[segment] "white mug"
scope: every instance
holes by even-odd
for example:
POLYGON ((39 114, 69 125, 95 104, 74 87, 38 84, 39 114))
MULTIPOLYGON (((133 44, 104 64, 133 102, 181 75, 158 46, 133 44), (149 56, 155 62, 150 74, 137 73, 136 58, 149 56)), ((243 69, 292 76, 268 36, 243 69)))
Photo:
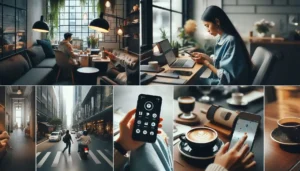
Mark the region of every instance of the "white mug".
POLYGON ((156 70, 160 69, 159 68, 158 61, 149 61, 148 64, 150 66, 156 70))
POLYGON ((243 93, 235 92, 237 93, 232 93, 232 98, 234 103, 237 104, 241 104, 242 102, 242 101, 244 94, 243 93))

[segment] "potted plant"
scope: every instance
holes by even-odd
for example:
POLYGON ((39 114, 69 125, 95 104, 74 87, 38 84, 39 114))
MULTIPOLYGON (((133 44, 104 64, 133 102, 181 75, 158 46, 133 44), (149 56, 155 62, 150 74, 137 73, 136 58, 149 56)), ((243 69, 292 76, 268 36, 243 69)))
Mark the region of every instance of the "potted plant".
POLYGON ((49 18, 50 28, 49 35, 52 39, 54 35, 54 29, 57 28, 58 28, 59 22, 59 14, 60 10, 64 8, 65 6, 65 0, 51 0, 50 3, 50 9, 49 18))
POLYGON ((181 46, 178 41, 172 41, 171 43, 172 49, 176 57, 178 57, 179 53, 179 49, 181 46))
POLYGON ((195 20, 190 20, 192 19, 188 20, 187 20, 184 26, 184 28, 178 28, 179 33, 178 38, 182 39, 183 46, 191 45, 196 46, 198 46, 199 45, 195 39, 194 38, 194 33, 196 32, 197 28, 197 24, 195 20))
POLYGON ((274 24, 276 23, 268 21, 264 19, 263 19, 259 21, 258 20, 255 24, 256 28, 256 30, 258 33, 258 37, 264 37, 266 33, 268 33, 270 28, 272 28, 276 25, 274 24))
POLYGON ((98 38, 94 35, 92 35, 88 37, 89 41, 87 42, 89 42, 92 49, 95 49, 97 44, 98 44, 99 40, 99 38, 98 38))

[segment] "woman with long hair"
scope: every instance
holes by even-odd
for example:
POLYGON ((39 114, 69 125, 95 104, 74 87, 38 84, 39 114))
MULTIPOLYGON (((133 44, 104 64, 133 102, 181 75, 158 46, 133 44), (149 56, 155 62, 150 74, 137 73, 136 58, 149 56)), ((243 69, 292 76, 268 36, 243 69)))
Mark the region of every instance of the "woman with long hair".
POLYGON ((243 41, 241 37, 232 23, 224 11, 220 8, 216 6, 208 6, 202 16, 202 20, 209 33, 214 36, 219 36, 216 43, 214 55, 211 56, 211 57, 203 53, 196 52, 192 54, 195 56, 194 60, 198 63, 204 64, 208 66, 214 73, 207 79, 202 80, 201 84, 208 84, 212 85, 217 84, 228 85, 247 85, 251 84, 252 80, 251 72, 252 70, 252 63, 249 54, 243 41))

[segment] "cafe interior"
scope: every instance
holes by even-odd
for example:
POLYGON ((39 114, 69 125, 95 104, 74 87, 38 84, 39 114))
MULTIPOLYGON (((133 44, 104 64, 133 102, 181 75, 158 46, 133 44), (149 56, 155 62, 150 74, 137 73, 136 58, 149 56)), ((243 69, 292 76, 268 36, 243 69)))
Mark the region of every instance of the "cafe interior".
POLYGON ((133 0, 128 1, 124 0, 49 0, 0 0, 0 34, 1 38, 0 45, 0 85, 80 85, 116 85, 139 84, 139 0, 133 0), (70 55, 60 50, 59 45, 64 39, 64 33, 72 33, 72 39, 71 43, 75 57, 69 59, 70 55))
MULTIPOLYGON (((173 131, 174 171, 204 171, 208 165, 212 164, 221 147, 228 142, 230 142, 229 151, 243 135, 241 135, 247 133, 247 139, 244 143, 249 145, 249 152, 253 152, 256 165, 251 170, 255 171, 264 170, 264 88, 261 86, 176 86, 174 89, 174 99, 173 103, 174 109, 173 116, 174 122, 173 131), (208 137, 214 137, 215 140, 208 140, 208 137), (199 130, 196 134, 192 132, 199 130), (215 136, 210 136, 213 132, 215 136), (193 133, 196 136, 192 137, 193 133), (200 139, 201 141, 197 144, 200 139)), ((245 170, 241 168, 236 170, 245 170)))
POLYGON ((209 55, 213 55, 217 37, 211 36, 201 19, 203 13, 207 7, 213 5, 222 8, 229 18, 241 36, 246 46, 252 62, 254 66, 253 71, 253 77, 251 81, 251 85, 296 85, 300 84, 300 77, 294 77, 293 75, 300 72, 299 68, 300 62, 299 54, 300 40, 299 17, 300 6, 300 2, 295 0, 185 0, 143 0, 141 6, 141 16, 142 20, 141 27, 141 84, 181 84, 200 85, 199 79, 209 77, 212 71, 205 65, 189 63, 190 67, 173 67, 172 65, 180 59, 185 57, 185 60, 191 61, 189 52, 201 52, 209 55), (167 39, 167 45, 162 46, 162 41, 167 39), (173 53, 170 53, 168 49, 172 49, 173 53))

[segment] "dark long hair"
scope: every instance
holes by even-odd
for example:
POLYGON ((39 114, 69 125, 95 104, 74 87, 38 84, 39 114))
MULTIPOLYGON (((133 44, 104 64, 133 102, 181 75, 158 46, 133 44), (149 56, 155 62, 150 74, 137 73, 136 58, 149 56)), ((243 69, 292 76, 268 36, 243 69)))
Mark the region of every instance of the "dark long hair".
POLYGON ((219 19, 220 23, 220 27, 224 33, 235 37, 238 43, 240 43, 242 50, 242 52, 246 58, 245 60, 246 60, 250 67, 251 70, 252 66, 251 58, 245 45, 240 35, 225 12, 219 7, 217 6, 210 6, 208 7, 207 7, 203 14, 201 19, 204 21, 211 22, 215 24, 216 24, 216 19, 219 19))

